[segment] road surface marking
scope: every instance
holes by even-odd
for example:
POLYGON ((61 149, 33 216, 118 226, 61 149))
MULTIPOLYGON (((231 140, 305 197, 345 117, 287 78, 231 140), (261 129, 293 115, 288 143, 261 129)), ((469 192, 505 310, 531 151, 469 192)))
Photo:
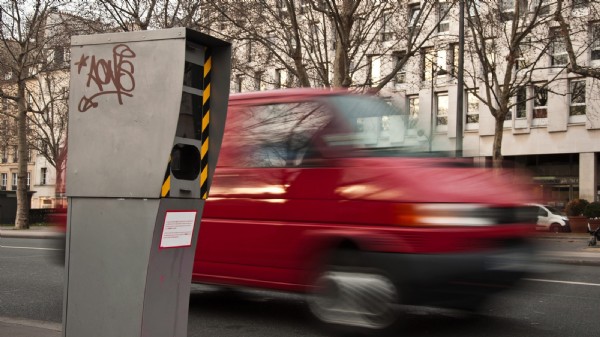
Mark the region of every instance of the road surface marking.
POLYGON ((578 282, 566 281, 554 280, 538 279, 526 278, 523 280, 538 282, 558 283, 566 284, 579 285, 596 286, 600 286, 600 284, 594 283, 578 282))

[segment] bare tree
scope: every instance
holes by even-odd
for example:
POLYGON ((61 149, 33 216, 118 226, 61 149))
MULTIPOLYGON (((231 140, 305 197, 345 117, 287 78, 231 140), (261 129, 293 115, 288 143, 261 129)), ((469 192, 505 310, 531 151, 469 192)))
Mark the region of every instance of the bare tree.
POLYGON ((553 16, 551 14, 553 7, 546 1, 529 2, 522 0, 515 1, 495 0, 494 1, 468 2, 467 11, 468 32, 466 53, 472 67, 465 68, 465 86, 472 88, 483 87, 478 91, 472 92, 489 110, 495 120, 494 139, 492 154, 494 168, 502 165, 502 143, 505 121, 512 118, 513 109, 519 114, 519 109, 526 101, 534 98, 523 94, 526 87, 540 80, 539 89, 547 91, 551 82, 556 79, 564 69, 562 61, 549 56, 558 45, 557 37, 554 31, 548 32, 552 25, 553 16), (550 67, 554 69, 553 76, 547 78, 550 67))
MULTIPOLYGON (((195 0, 101 0, 90 3, 89 1, 77 1, 78 13, 87 19, 91 22, 101 22, 111 27, 112 30, 129 31, 156 29, 178 27, 197 27, 200 21, 205 19, 202 14, 203 6, 203 2, 195 0)), ((107 28, 103 25, 99 27, 107 28)))
POLYGON ((6 83, 0 87, 0 97, 13 102, 14 109, 2 110, 5 115, 14 120, 17 126, 16 130, 18 159, 17 186, 17 210, 15 228, 29 228, 29 206, 27 188, 27 167, 29 148, 28 136, 30 115, 34 110, 31 101, 41 89, 34 84, 37 78, 42 74, 51 70, 52 62, 47 62, 49 46, 57 44, 53 34, 48 34, 48 16, 58 11, 67 1, 57 0, 46 0, 17 1, 1 0, 0 5, 0 34, 2 54, 1 71, 5 75, 6 83))
POLYGON ((41 155, 57 170, 57 174, 59 174, 59 160, 61 151, 65 144, 67 134, 68 114, 68 74, 65 72, 52 72, 36 79, 35 85, 42 90, 34 97, 32 97, 30 105, 35 113, 28 114, 29 129, 28 138, 30 148, 34 150, 41 155))
MULTIPOLYGON (((426 24, 433 15, 437 15, 438 1, 426 0, 415 6, 405 1, 344 0, 268 0, 240 1, 208 0, 210 17, 202 27, 211 33, 234 41, 236 50, 233 62, 234 72, 261 81, 256 77, 264 74, 256 69, 266 66, 286 71, 289 76, 286 83, 279 78, 269 79, 274 86, 329 87, 373 87, 377 92, 394 79, 395 75, 423 46, 436 30, 436 26, 426 24), (387 72, 376 81, 367 75, 357 76, 368 72, 370 58, 388 55, 400 50, 404 51, 394 61, 393 66, 385 68, 387 72)), ((448 15, 448 11, 441 14, 448 15)))
POLYGON ((592 24, 591 38, 581 38, 582 33, 584 37, 590 27, 590 22, 596 22, 600 17, 600 3, 597 1, 590 1, 586 5, 587 15, 585 15, 583 20, 573 15, 573 11, 568 11, 568 6, 565 6, 564 0, 556 0, 556 10, 554 16, 555 20, 559 23, 561 37, 565 41, 566 51, 568 56, 569 62, 567 66, 567 71, 591 78, 600 79, 600 68, 584 63, 580 62, 580 56, 586 54, 592 49, 596 49, 600 43, 600 31, 597 23, 592 24), (580 38, 574 41, 574 36, 579 36, 580 38))

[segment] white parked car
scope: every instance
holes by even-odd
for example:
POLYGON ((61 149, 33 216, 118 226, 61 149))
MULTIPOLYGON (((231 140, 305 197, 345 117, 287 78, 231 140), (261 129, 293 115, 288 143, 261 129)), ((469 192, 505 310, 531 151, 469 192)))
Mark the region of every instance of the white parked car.
POLYGON ((565 213, 551 206, 536 204, 531 206, 534 206, 538 208, 538 214, 537 218, 536 229, 539 230, 548 231, 556 233, 561 232, 569 232, 571 231, 568 218, 565 213))

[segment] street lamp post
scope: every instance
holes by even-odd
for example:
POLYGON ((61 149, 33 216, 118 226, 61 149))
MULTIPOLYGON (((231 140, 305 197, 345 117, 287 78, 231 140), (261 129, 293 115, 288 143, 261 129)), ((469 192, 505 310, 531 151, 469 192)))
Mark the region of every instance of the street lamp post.
POLYGON ((456 121, 456 135, 455 156, 458 158, 463 156, 463 122, 464 106, 463 102, 464 72, 464 0, 459 0, 459 44, 458 59, 457 82, 457 98, 456 121))
POLYGON ((435 98, 434 91, 434 60, 432 55, 431 66, 431 77, 430 108, 431 121, 430 125, 429 146, 429 152, 432 152, 432 146, 435 126, 436 124, 436 117, 434 109, 434 102, 435 98))
POLYGON ((435 96, 435 80, 437 76, 446 75, 447 71, 441 67, 436 71, 438 67, 435 63, 435 59, 432 55, 431 66, 431 86, 430 109, 431 121, 430 125, 429 146, 429 152, 432 152, 432 146, 434 133, 437 123, 437 110, 434 110, 435 96))

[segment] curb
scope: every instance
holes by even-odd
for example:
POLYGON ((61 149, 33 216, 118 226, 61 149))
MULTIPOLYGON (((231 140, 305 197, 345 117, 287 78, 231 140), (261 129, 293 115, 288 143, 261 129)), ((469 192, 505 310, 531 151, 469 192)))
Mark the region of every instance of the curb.
POLYGON ((0 230, 0 238, 29 238, 52 239, 59 239, 64 238, 64 234, 57 231, 39 230, 34 230, 30 229, 26 230, 19 230, 10 229, 6 230, 0 230))
POLYGON ((62 331, 62 324, 54 322, 46 321, 41 321, 33 320, 18 318, 4 317, 0 317, 0 322, 7 324, 11 324, 24 326, 28 326, 43 329, 58 331, 58 332, 62 331))
POLYGON ((600 266, 600 260, 596 261, 595 260, 581 259, 563 259, 558 258, 554 259, 546 259, 542 261, 555 264, 569 265, 580 266, 589 266, 593 267, 600 266))
POLYGON ((0 317, 0 327, 2 331, 2 336, 5 336, 5 333, 13 337, 60 337, 62 334, 62 324, 60 323, 39 321, 25 319, 4 317, 0 317))
POLYGON ((548 233, 546 234, 538 234, 534 236, 532 236, 536 239, 562 239, 583 240, 589 240, 590 236, 588 233, 566 233, 562 234, 558 233, 554 234, 552 233, 548 233))
POLYGON ((596 248, 583 248, 584 251, 580 252, 561 252, 554 253, 552 252, 540 253, 536 256, 539 262, 562 264, 571 265, 594 266, 600 266, 600 247, 596 248))

